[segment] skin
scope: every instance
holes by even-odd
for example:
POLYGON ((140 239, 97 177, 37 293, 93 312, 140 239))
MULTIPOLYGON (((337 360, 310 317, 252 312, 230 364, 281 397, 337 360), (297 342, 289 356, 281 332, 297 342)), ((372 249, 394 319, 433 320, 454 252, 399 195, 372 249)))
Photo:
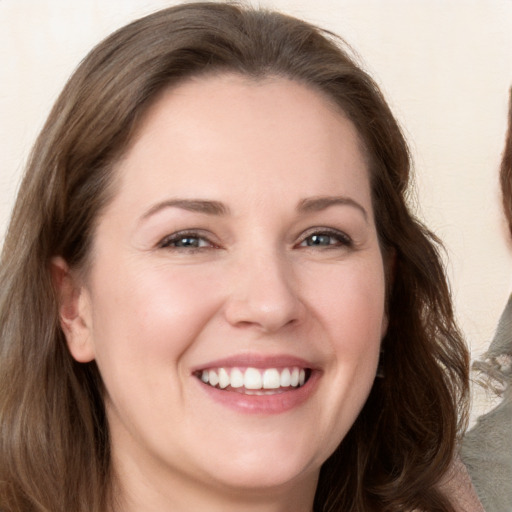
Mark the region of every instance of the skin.
POLYGON ((191 80, 164 93, 149 110, 124 158, 117 164, 117 192, 97 223, 90 268, 84 279, 68 269, 63 259, 53 260, 61 292, 61 320, 72 355, 80 362, 96 360, 106 386, 106 407, 111 434, 117 498, 123 511, 311 511, 320 466, 342 440, 364 404, 375 378, 381 339, 386 330, 384 266, 373 217, 368 171, 354 126, 323 95, 300 84, 280 78, 252 81, 232 74, 191 80), (314 368, 315 381, 303 402, 280 412, 247 412, 213 400, 193 371, 221 358, 300 357, 314 368))

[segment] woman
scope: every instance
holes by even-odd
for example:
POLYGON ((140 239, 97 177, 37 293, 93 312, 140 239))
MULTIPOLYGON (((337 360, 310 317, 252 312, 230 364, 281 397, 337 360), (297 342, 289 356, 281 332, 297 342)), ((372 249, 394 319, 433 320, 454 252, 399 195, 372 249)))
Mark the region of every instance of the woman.
POLYGON ((204 3, 170 8, 127 25, 94 49, 72 77, 57 102, 34 148, 4 245, 1 272, 1 407, 0 502, 3 511, 258 510, 320 511, 455 510, 439 484, 449 467, 466 414, 468 354, 456 328, 436 238, 414 219, 406 205, 409 177, 409 152, 398 126, 375 83, 354 63, 339 40, 303 22, 275 13, 261 12, 226 4, 204 3))
MULTIPOLYGON (((480 372, 489 388, 502 399, 494 409, 478 418, 476 425, 465 435, 462 447, 462 457, 470 472, 480 499, 488 512, 500 512, 512 509, 512 429, 512 390, 511 386, 512 374, 512 299, 509 299, 498 324, 494 338, 482 361, 477 361, 473 367, 480 372)), ((512 234, 512 88, 509 97, 508 128, 501 165, 500 173, 503 207, 510 234, 512 234)))

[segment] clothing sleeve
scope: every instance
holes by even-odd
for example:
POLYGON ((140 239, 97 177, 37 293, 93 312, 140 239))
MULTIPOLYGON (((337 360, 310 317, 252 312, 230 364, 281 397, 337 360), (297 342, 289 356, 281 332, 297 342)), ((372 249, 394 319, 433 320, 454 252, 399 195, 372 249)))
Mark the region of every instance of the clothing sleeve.
POLYGON ((441 483, 441 488, 451 500, 457 512, 485 512, 485 511, 477 495, 468 472, 461 460, 457 457, 454 461, 448 473, 443 479, 441 483))

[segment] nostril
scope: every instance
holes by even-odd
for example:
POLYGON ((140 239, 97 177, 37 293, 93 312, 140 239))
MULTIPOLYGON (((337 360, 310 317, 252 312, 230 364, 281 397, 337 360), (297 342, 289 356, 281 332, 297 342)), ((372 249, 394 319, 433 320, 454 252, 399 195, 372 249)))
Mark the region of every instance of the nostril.
POLYGON ((289 327, 298 324, 303 313, 303 306, 296 296, 291 295, 283 297, 265 296, 260 298, 254 296, 241 300, 234 298, 230 299, 225 309, 225 316, 227 321, 232 325, 242 329, 255 328, 265 332, 274 332, 285 327, 289 327))

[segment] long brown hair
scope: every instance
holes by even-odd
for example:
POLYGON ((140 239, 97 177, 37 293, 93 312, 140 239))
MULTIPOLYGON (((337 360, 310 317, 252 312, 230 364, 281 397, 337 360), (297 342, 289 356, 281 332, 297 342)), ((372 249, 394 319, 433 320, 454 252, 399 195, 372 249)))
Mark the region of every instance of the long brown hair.
POLYGON ((505 145, 502 157, 500 172, 500 179, 503 207, 511 237, 512 235, 512 86, 509 90, 508 117, 508 127, 505 139, 505 145))
POLYGON ((426 510, 453 511, 449 501, 435 486, 448 467, 455 448, 460 418, 464 418, 467 393, 468 355, 454 322, 450 296, 439 253, 439 242, 411 213, 407 205, 410 176, 410 156, 402 133, 376 84, 355 62, 348 47, 339 38, 299 20, 274 12, 261 11, 224 3, 197 3, 168 8, 136 21, 114 33, 91 52, 71 78, 56 103, 34 147, 17 200, 3 250, 0 274, 0 506, 3 511, 104 512, 111 481, 109 435, 102 397, 102 382, 95 363, 79 364, 69 354, 58 321, 57 303, 49 270, 50 259, 59 254, 76 270, 85 267, 97 217, 114 193, 111 168, 125 150, 141 116, 162 90, 197 74, 233 72, 252 77, 283 76, 315 88, 336 102, 357 128, 368 158, 376 223, 384 254, 393 255, 388 296, 389 329, 383 343, 382 378, 377 378, 366 405, 345 439, 323 466, 315 499, 315 511, 426 510))

